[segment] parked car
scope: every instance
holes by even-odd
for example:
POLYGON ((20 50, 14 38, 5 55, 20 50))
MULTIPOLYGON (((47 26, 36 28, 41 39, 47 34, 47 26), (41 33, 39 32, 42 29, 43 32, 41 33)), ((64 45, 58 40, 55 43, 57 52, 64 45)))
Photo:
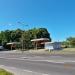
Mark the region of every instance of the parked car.
POLYGON ((2 46, 0 46, 0 50, 3 50, 5 48, 2 46))

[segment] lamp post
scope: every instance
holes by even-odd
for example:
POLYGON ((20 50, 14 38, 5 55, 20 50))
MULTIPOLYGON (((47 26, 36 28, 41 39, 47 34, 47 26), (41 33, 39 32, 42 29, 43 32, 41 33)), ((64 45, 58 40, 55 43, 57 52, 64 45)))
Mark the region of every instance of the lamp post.
MULTIPOLYGON (((25 47, 24 46, 24 42, 23 31, 22 34, 22 53, 25 47)), ((25 25, 25 24, 21 22, 17 22, 17 23, 25 26, 29 26, 27 25, 25 25)))

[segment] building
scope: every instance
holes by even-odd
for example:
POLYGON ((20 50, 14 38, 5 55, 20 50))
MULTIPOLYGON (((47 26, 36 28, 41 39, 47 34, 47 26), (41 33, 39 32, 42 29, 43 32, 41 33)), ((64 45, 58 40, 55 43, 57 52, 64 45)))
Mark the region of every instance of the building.
POLYGON ((45 49, 54 50, 55 50, 61 49, 61 42, 46 42, 45 45, 45 49))
POLYGON ((16 49, 16 45, 20 44, 20 42, 11 42, 6 44, 7 48, 7 49, 11 49, 12 50, 16 49))
POLYGON ((40 38, 38 39, 32 39, 31 41, 33 44, 35 49, 39 49, 44 48, 46 42, 49 42, 49 39, 47 38, 40 38))

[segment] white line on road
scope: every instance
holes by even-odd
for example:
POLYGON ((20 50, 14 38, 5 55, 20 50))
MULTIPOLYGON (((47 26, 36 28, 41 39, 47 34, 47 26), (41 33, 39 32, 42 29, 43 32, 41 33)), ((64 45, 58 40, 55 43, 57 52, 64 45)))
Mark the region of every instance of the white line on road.
POLYGON ((31 72, 33 71, 27 70, 22 70, 27 72, 31 72))
MULTIPOLYGON (((25 75, 25 73, 27 73, 27 75, 32 75, 32 74, 35 74, 35 75, 47 75, 42 73, 36 72, 35 71, 31 71, 31 70, 25 70, 25 69, 16 68, 16 67, 9 67, 10 66, 0 65, 0 68, 7 70, 7 71, 9 71, 13 73, 16 75, 16 74, 18 72, 18 73, 21 72, 22 73, 24 72, 24 74, 23 75, 25 75)), ((48 74, 47 74, 48 75, 48 74)))
MULTIPOLYGON (((15 58, 10 58, 0 57, 0 58, 9 59, 21 60, 27 60, 34 61, 38 61, 42 62, 40 61, 47 62, 56 63, 60 63, 64 64, 65 62, 66 61, 61 61, 49 60, 37 60, 27 59, 15 58)), ((73 62, 75 61, 70 61, 73 62)))
POLYGON ((44 75, 51 75, 49 74, 41 74, 44 75))
MULTIPOLYGON (((30 59, 26 59, 18 58, 12 58, 0 57, 0 58, 9 59, 21 60, 25 60, 36 61, 40 61, 41 63, 41 61, 45 62, 58 63, 65 64, 63 63, 71 62, 75 62, 75 61, 71 60, 37 60, 33 59, 35 60, 30 59)), ((25 58, 27 58, 26 56, 25 58)))

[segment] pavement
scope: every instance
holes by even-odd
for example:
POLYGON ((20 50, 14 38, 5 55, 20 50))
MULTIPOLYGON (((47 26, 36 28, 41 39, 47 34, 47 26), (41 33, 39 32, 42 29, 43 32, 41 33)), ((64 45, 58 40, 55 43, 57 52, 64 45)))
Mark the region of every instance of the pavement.
POLYGON ((40 54, 29 52, 23 52, 25 53, 14 51, 1 51, 0 54, 0 67, 9 71, 15 74, 16 75, 75 75, 75 55, 54 55, 54 54, 52 55, 40 54))

